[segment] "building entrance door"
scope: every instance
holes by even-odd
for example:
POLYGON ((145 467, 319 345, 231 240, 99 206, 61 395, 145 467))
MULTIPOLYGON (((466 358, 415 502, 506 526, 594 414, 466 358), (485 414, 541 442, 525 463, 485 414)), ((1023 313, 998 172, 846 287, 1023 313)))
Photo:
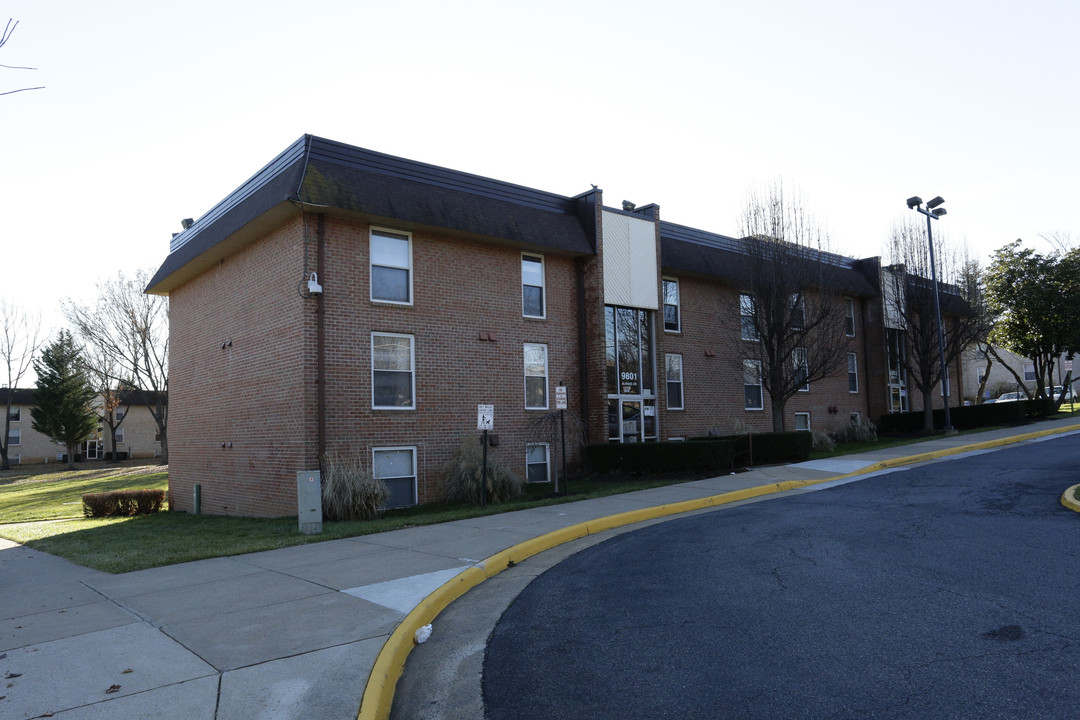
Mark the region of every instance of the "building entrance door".
POLYGON ((656 412, 655 399, 637 396, 633 397, 608 398, 608 415, 609 441, 628 443, 656 440, 657 436, 656 412))

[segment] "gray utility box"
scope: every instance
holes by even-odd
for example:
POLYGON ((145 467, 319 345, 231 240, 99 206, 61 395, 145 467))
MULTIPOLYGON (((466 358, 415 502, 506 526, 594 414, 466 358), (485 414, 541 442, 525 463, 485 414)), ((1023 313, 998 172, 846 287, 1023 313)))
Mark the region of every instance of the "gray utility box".
POLYGON ((303 534, 317 534, 322 532, 321 474, 319 470, 297 472, 297 492, 299 531, 303 534))

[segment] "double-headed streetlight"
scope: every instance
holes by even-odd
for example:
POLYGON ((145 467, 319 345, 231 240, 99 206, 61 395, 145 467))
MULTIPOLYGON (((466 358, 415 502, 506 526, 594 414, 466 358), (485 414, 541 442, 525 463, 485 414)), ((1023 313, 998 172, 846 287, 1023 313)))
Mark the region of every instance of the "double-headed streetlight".
POLYGON ((951 424, 949 405, 950 392, 945 357, 944 331, 940 306, 938 282, 936 272, 935 256, 933 246, 931 220, 937 219, 946 214, 945 208, 940 207, 944 202, 942 197, 938 196, 927 202, 924 210, 923 201, 918 195, 907 199, 907 205, 909 209, 914 209, 927 217, 927 230, 938 337, 941 381, 943 390, 944 402, 944 430, 947 435, 956 432, 951 424))

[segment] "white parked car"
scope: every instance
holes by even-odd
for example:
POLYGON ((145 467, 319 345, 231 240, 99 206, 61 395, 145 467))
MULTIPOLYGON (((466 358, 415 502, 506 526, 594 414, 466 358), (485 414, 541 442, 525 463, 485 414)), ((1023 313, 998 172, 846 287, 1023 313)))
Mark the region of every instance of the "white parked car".
POLYGON ((1009 393, 1005 393, 997 398, 997 402, 1017 401, 1018 400, 1026 399, 1026 395, 1021 392, 1011 392, 1009 393))

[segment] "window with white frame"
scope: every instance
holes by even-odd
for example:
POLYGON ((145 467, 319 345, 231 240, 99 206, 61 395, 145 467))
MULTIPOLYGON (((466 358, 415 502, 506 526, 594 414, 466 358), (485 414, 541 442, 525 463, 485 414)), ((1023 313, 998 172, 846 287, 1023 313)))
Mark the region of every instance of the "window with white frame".
POLYGON ((123 406, 117 406, 113 412, 115 421, 119 422, 125 417, 126 410, 123 406))
POLYGON ((857 393, 859 388, 858 383, 857 353, 848 353, 847 356, 849 390, 850 393, 857 393))
POLYGON ((115 439, 116 443, 121 443, 125 442, 125 427, 118 427, 115 431, 115 439))
POLYGON ((521 258, 522 286, 522 299, 523 317, 544 318, 546 313, 545 302, 545 271, 543 255, 522 254, 521 258))
POLYGON ((548 388, 547 378, 548 374, 547 351, 547 345, 536 343, 524 343, 525 404, 526 409, 548 409, 548 388))
POLYGON ((8 416, 10 422, 21 422, 21 406, 13 406, 10 410, 8 416))
POLYGON ((759 340, 759 335, 757 330, 755 317, 756 311, 753 297, 747 294, 740 294, 740 312, 741 336, 743 340, 755 341, 759 340))
POLYGON ((14 428, 10 428, 8 435, 8 447, 21 445, 21 429, 14 428))
POLYGON ((416 448, 412 447, 388 447, 384 448, 373 448, 373 476, 385 482, 391 494, 386 503, 387 508, 407 507, 417 504, 416 448))
POLYGON ((794 379, 799 391, 802 392, 809 391, 808 376, 808 356, 805 348, 794 348, 792 354, 792 359, 795 373, 794 379))
POLYGON ((404 304, 412 304, 412 273, 411 269, 412 253, 411 233, 372 228, 370 232, 370 254, 371 300, 404 304))
POLYGON ((683 358, 681 354, 670 354, 665 355, 667 398, 667 409, 672 410, 684 410, 683 399, 683 358))
POLYGON ((530 483, 543 483, 550 482, 549 459, 550 455, 549 450, 549 445, 546 443, 536 443, 526 445, 526 480, 530 483))
POLYGON ((761 379, 761 365, 760 361, 754 360, 743 360, 744 378, 744 408, 748 410, 763 410, 763 389, 761 379))
POLYGON ((808 432, 811 431, 810 412, 795 412, 795 431, 804 431, 808 432))
POLYGON ((854 300, 851 298, 845 298, 845 333, 847 337, 855 337, 855 317, 854 300))
POLYGON ((666 332, 680 332, 681 328, 679 286, 678 280, 673 278, 663 278, 664 328, 666 332))
POLYGON ((1024 364, 1023 368, 1024 372, 1024 378, 1025 382, 1033 382, 1036 380, 1036 376, 1035 369, 1033 364, 1024 364))
POLYGON ((415 387, 414 370, 414 344, 412 335, 385 333, 371 333, 372 351, 372 404, 374 409, 415 409, 414 391, 415 387))

